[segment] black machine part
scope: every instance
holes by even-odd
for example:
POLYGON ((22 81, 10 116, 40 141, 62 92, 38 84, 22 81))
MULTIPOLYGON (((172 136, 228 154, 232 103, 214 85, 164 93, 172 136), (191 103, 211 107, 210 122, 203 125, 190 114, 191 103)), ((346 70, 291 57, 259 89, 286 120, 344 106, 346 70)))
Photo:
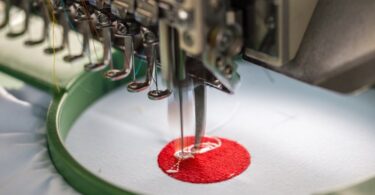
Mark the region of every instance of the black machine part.
POLYGON ((252 62, 305 82, 338 92, 345 93, 352 93, 364 90, 375 84, 375 1, 371 0, 320 0, 316 6, 297 53, 294 59, 281 66, 275 66, 256 60, 244 52, 244 58, 252 62))

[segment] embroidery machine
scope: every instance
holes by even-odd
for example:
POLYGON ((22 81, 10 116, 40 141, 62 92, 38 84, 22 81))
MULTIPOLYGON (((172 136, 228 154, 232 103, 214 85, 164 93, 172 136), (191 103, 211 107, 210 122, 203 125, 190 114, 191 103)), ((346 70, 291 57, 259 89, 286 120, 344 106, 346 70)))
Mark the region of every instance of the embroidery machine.
MULTIPOLYGON (((17 1, 3 0, 1 28, 10 27, 0 42, 10 44, 18 38, 36 31, 32 24, 40 23, 41 29, 37 29, 38 39, 33 38, 23 42, 24 46, 8 46, 13 48, 34 47, 33 52, 46 53, 58 63, 80 63, 87 72, 97 72, 92 74, 82 72, 82 67, 42 66, 36 63, 32 68, 18 64, 28 64, 28 59, 15 59, 21 54, 1 50, 0 55, 1 70, 5 72, 53 89, 57 87, 56 94, 61 94, 50 109, 49 120, 52 129, 59 133, 48 135, 52 159, 64 159, 63 155, 55 153, 63 147, 55 140, 65 136, 73 121, 66 122, 60 127, 55 123, 66 115, 62 111, 70 106, 61 107, 61 101, 73 97, 61 93, 74 91, 74 81, 82 82, 82 86, 101 91, 93 95, 74 94, 75 98, 87 99, 86 105, 80 105, 82 109, 110 88, 126 80, 128 92, 137 92, 149 90, 147 94, 150 100, 159 100, 169 97, 171 101, 169 110, 174 113, 178 113, 182 138, 184 131, 184 111, 189 105, 195 110, 195 146, 199 147, 201 138, 204 134, 206 118, 206 87, 208 86, 230 94, 235 93, 241 74, 237 69, 236 61, 240 58, 304 82, 341 93, 356 93, 370 88, 375 82, 375 27, 373 23, 375 16, 375 3, 370 0, 353 1, 347 0, 320 1, 316 0, 284 0, 266 1, 262 0, 240 1, 218 0, 96 0, 91 1, 77 0, 52 1, 34 0, 21 0, 17 1), (190 92, 194 94, 194 106, 186 104, 190 92), (52 37, 60 44, 52 43, 46 48, 42 45, 52 37), (158 83, 158 74, 163 78, 165 88, 161 89, 158 83), (59 59, 52 56, 68 50, 67 54, 59 59), (137 72, 145 74, 144 80, 136 79, 137 72), (14 29, 12 22, 18 21, 18 26, 14 29), (74 55, 71 48, 79 48, 74 55), (82 35, 76 38, 73 34, 77 32, 82 35), (24 19, 20 19, 19 13, 24 13, 24 19), (99 53, 99 57, 97 61, 92 59, 99 53), (155 82, 155 89, 149 88, 155 82), (59 30, 51 31, 51 26, 59 30)), ((56 165, 60 171, 65 165, 56 165)), ((46 57, 39 62, 45 64, 46 57)), ((71 160, 61 160, 67 164, 71 160)))

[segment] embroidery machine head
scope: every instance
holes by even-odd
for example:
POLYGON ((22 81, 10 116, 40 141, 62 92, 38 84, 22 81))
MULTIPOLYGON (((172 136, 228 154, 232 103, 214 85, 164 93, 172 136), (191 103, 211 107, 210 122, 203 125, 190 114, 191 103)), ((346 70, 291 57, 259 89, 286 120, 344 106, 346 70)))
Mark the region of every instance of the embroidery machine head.
MULTIPOLYGON (((147 63, 146 77, 142 82, 134 80, 128 84, 128 92, 138 92, 150 89, 151 83, 155 83, 156 89, 150 90, 147 97, 152 100, 160 100, 173 94, 174 99, 180 106, 180 117, 182 121, 183 103, 186 99, 186 94, 190 89, 194 93, 195 105, 195 146, 199 147, 201 138, 204 134, 206 117, 206 86, 212 87, 227 93, 234 93, 240 81, 240 74, 246 74, 237 71, 236 60, 241 58, 305 82, 342 93, 351 93, 367 89, 375 83, 375 44, 369 40, 375 40, 375 27, 373 23, 375 3, 371 0, 352 1, 348 0, 334 0, 330 1, 308 0, 303 1, 287 0, 266 1, 262 0, 102 0, 71 0, 51 1, 23 0, 13 1, 5 0, 0 28, 6 26, 12 19, 9 13, 10 7, 15 6, 23 10, 26 17, 23 28, 17 32, 12 31, 8 33, 9 38, 24 35, 29 26, 29 19, 34 13, 42 17, 44 22, 44 34, 40 40, 29 40, 25 45, 33 45, 42 43, 48 35, 48 29, 51 22, 60 24, 63 29, 62 44, 53 48, 46 48, 45 53, 50 54, 69 48, 68 30, 79 31, 83 36, 81 54, 64 56, 65 61, 71 61, 88 55, 89 40, 92 36, 103 43, 103 58, 97 62, 91 62, 84 67, 89 71, 98 71, 110 66, 105 76, 114 81, 133 76, 135 71, 134 57, 144 59, 147 63), (123 50, 124 62, 121 67, 113 67, 112 48, 123 50), (159 89, 157 74, 162 76, 166 89, 159 89), (352 14, 354 8, 361 12, 352 14)), ((183 122, 181 122, 181 134, 183 135, 183 122)))

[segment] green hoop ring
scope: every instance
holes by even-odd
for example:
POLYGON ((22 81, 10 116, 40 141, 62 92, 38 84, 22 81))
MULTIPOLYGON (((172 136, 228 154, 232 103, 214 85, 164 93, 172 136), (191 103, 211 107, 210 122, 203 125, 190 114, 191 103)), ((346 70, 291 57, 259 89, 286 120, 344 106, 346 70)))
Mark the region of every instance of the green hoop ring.
POLYGON ((96 73, 92 74, 88 73, 81 76, 66 93, 55 95, 48 111, 47 120, 47 137, 49 154, 53 163, 58 171, 65 179, 68 183, 78 191, 84 194, 135 194, 132 192, 126 191, 100 178, 89 171, 76 161, 65 148, 63 140, 65 139, 68 132, 75 120, 89 105, 112 89, 117 86, 101 79, 102 75, 96 73), (93 87, 94 85, 98 88, 94 90, 89 90, 94 93, 80 89, 82 87, 93 87))
MULTIPOLYGON (((83 194, 96 194, 100 195, 107 194, 137 194, 134 192, 126 190, 108 182, 89 171, 76 161, 66 149, 64 145, 64 141, 72 125, 82 112, 94 102, 110 91, 122 85, 131 81, 129 78, 117 82, 110 81, 103 76, 103 72, 98 72, 96 73, 84 73, 80 76, 68 86, 64 93, 55 94, 49 108, 47 116, 47 133, 48 149, 51 160, 58 171, 70 185, 83 194)), ((138 66, 144 63, 141 59, 137 58, 135 62, 138 66)), ((144 75, 145 71, 146 71, 143 65, 138 75, 144 75)), ((122 63, 122 56, 113 59, 120 59, 116 64, 122 63)))
MULTIPOLYGON (((101 195, 106 194, 136 194, 136 193, 119 187, 106 181, 89 171, 78 162, 72 156, 67 150, 64 145, 64 141, 71 127, 82 112, 98 99, 112 90, 130 81, 130 78, 114 82, 104 78, 103 71, 99 72, 91 73, 84 72, 75 79, 70 82, 66 87, 58 91, 51 84, 43 82, 39 79, 18 71, 0 65, 0 71, 16 78, 24 81, 42 90, 53 93, 53 98, 48 110, 47 117, 47 130, 46 134, 48 151, 51 161, 59 173, 66 181, 70 185, 79 192, 85 194, 101 195)), ((114 52, 113 57, 115 68, 124 61, 121 52, 114 52)), ((142 67, 139 70, 138 76, 144 75, 146 70, 143 59, 135 58, 135 64, 142 67)))

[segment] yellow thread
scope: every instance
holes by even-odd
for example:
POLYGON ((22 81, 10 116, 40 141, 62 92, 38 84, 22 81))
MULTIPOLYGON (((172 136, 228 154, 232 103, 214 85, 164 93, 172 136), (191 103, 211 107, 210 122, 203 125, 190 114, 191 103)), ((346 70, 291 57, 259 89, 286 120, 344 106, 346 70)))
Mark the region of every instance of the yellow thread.
POLYGON ((56 21, 55 16, 53 12, 53 7, 50 1, 51 0, 46 0, 47 2, 48 9, 51 15, 52 21, 52 41, 53 59, 53 64, 52 77, 52 81, 56 87, 58 94, 60 91, 59 82, 57 78, 56 71, 56 59, 55 42, 55 25, 56 21))

